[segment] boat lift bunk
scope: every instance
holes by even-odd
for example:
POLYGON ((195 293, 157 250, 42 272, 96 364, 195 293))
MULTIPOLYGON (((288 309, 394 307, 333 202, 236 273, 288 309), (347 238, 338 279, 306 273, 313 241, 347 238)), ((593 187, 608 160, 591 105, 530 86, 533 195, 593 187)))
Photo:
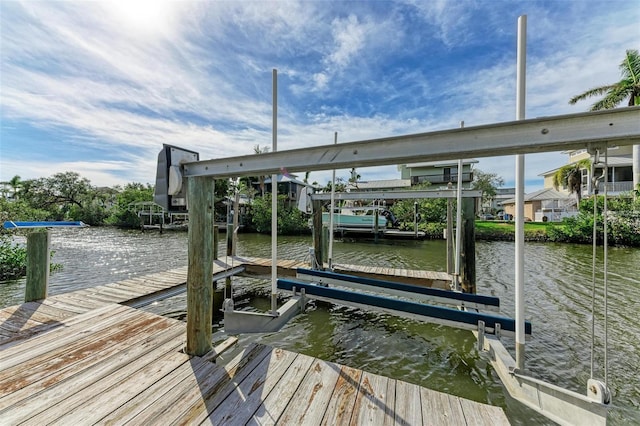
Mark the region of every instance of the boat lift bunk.
MULTIPOLYGON (((372 279, 326 271, 302 269, 297 270, 297 280, 287 279, 278 279, 277 286, 280 290, 293 291, 295 296, 299 290, 302 296, 367 309, 376 309, 396 315, 444 325, 498 335, 502 333, 511 334, 515 332, 515 323, 513 319, 497 315, 478 312, 479 308, 499 308, 499 299, 495 297, 478 295, 424 287, 382 280, 372 279), (424 301, 441 303, 456 306, 450 307, 434 305, 424 301), (328 287, 329 283, 344 288, 328 287), (409 298, 414 300, 401 299, 397 297, 409 298)), ((527 321, 525 325, 526 334, 531 335, 531 324, 527 321)))

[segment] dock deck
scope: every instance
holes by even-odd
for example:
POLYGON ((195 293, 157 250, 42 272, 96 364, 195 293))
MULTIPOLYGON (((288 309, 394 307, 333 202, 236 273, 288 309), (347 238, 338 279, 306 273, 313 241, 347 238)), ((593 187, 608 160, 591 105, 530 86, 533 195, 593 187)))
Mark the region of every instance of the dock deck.
MULTIPOLYGON (((210 360, 182 353, 186 337, 186 325, 182 322, 121 305, 184 284, 187 270, 179 269, 51 297, 44 300, 6 308, 0 311, 0 328, 4 339, 0 341, 0 424, 230 424, 470 424, 479 425, 509 424, 502 409, 470 401, 393 379, 297 353, 261 345, 252 345, 225 359, 210 360)), ((226 270, 219 265, 218 274, 226 270)))

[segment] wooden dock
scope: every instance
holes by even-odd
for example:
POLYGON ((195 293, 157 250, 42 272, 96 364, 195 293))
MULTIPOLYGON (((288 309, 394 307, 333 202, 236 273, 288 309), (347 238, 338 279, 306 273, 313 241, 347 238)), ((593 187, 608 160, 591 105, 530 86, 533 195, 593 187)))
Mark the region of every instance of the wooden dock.
MULTIPOLYGON (((221 359, 210 353, 203 357, 188 356, 182 351, 186 340, 186 325, 182 322, 142 311, 123 304, 177 288, 186 281, 186 269, 182 268, 98 287, 80 290, 0 310, 0 424, 210 424, 214 425, 259 424, 355 424, 444 424, 500 425, 509 423, 502 409, 452 396, 393 379, 297 353, 261 345, 251 345, 221 359)), ((230 265, 220 261, 215 268, 218 274, 228 273, 230 265)))

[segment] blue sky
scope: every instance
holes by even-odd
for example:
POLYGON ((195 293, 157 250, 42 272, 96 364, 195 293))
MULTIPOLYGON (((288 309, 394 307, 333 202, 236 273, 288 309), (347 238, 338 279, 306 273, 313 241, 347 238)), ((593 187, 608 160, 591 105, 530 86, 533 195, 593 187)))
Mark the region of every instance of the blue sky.
MULTIPOLYGON (((454 128, 463 120, 467 126, 515 120, 515 73, 517 16, 528 15, 527 118, 580 112, 589 109, 590 101, 571 106, 567 99, 592 87, 617 81, 624 50, 640 48, 640 2, 634 0, 476 1, 463 0, 338 2, 328 1, 214 1, 114 0, 109 2, 23 1, 0 0, 1 48, 0 101, 0 181, 19 175, 24 179, 50 176, 61 171, 76 171, 99 187, 133 182, 154 183, 156 155, 164 142, 198 151, 203 159, 252 154, 254 145, 271 146, 271 69, 279 69, 279 127, 278 150, 333 143, 334 131, 341 142, 454 128)), ((547 153, 526 156, 527 191, 542 188, 540 173, 561 165, 567 160, 563 153, 547 153)), ((482 158, 476 168, 503 176, 506 187, 514 184, 514 157, 482 158)), ((399 178, 396 167, 358 169, 363 180, 399 178)), ((330 172, 312 172, 310 179, 325 184, 330 178, 330 172)), ((338 176, 348 177, 348 170, 339 170, 338 176)))

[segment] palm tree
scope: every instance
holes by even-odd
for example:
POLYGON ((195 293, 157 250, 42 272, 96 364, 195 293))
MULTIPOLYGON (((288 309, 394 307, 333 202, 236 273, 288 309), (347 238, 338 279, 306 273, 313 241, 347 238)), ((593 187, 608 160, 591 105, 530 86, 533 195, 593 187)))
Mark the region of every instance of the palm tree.
POLYGON ((22 185, 21 177, 19 175, 15 175, 8 183, 12 188, 13 193, 12 196, 15 199, 17 199, 17 195, 22 185))
POLYGON ((579 204, 581 200, 582 190, 582 174, 581 170, 585 169, 589 170, 592 162, 588 159, 584 159, 574 163, 566 165, 557 170, 553 177, 553 186, 557 191, 561 185, 566 186, 571 194, 575 193, 579 204))
MULTIPOLYGON (((256 144, 253 149, 254 149, 254 154, 260 154, 267 153, 269 152, 269 148, 268 146, 260 147, 259 144, 256 144)), ((266 176, 262 175, 258 177, 261 191, 261 195, 264 196, 265 192, 265 184, 266 176)), ((274 184, 273 182, 272 185, 274 184)))
MULTIPOLYGON (((579 101, 594 96, 598 96, 605 95, 602 99, 593 104, 590 109, 592 111, 614 108, 620 104, 628 98, 627 106, 640 105, 640 57, 639 50, 626 50, 626 55, 619 67, 621 71, 622 78, 619 82, 612 84, 594 88, 587 91, 570 99, 569 103, 574 104, 579 101)), ((640 145, 633 145, 633 187, 636 188, 640 183, 640 145)))

